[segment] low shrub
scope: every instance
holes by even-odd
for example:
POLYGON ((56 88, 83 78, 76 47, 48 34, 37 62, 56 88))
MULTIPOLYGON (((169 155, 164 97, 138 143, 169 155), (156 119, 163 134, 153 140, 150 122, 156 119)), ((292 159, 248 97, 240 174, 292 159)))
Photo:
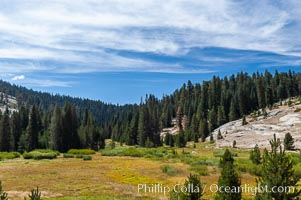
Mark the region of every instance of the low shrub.
POLYGON ((90 149, 71 149, 66 153, 70 154, 79 155, 91 155, 96 153, 94 150, 90 149))
POLYGON ((16 152, 0 152, 0 160, 8 159, 12 159, 19 158, 20 157, 20 153, 16 152))
POLYGON ((83 155, 81 154, 77 154, 79 155, 75 155, 75 158, 83 158, 83 155))
POLYGON ((88 160, 92 160, 92 156, 88 155, 83 155, 82 159, 83 157, 83 160, 87 161, 88 160))
POLYGON ((177 174, 182 172, 182 171, 172 166, 168 165, 164 165, 160 167, 162 171, 162 172, 170 176, 173 176, 177 174))
POLYGON ((66 158, 74 158, 76 156, 72 154, 64 154, 63 157, 66 158))
POLYGON ((60 154, 60 152, 55 150, 49 149, 36 149, 33 151, 43 153, 53 153, 57 155, 58 157, 60 154))
POLYGON ((47 159, 54 159, 60 154, 56 151, 48 150, 33 150, 35 151, 27 152, 23 153, 23 158, 26 159, 32 159, 36 160, 47 159))

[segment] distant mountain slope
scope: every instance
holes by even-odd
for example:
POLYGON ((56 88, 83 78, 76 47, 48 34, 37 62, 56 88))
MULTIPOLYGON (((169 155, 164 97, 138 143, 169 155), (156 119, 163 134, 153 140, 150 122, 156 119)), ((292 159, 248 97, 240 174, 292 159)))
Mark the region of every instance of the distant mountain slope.
POLYGON ((229 122, 216 129, 213 133, 214 138, 216 141, 216 145, 220 147, 223 146, 232 146, 234 139, 236 142, 236 147, 241 148, 254 148, 255 144, 258 144, 260 148, 270 148, 269 140, 273 138, 273 134, 274 134, 283 141, 285 134, 289 132, 295 140, 295 149, 301 149, 301 104, 300 100, 292 98, 290 105, 287 105, 288 101, 285 102, 286 105, 280 106, 279 104, 270 110, 266 109, 266 116, 260 115, 254 113, 246 117, 247 123, 246 125, 242 125, 242 119, 237 120, 235 121, 229 122), (222 133, 223 139, 217 140, 219 130, 222 133))
POLYGON ((7 107, 11 112, 12 112, 17 110, 18 104, 16 98, 14 97, 1 92, 0 93, 0 111, 4 112, 7 107))
POLYGON ((100 101, 78 98, 73 98, 69 96, 53 95, 48 93, 38 92, 10 84, 6 82, 0 81, 0 91, 15 97, 20 105, 26 103, 30 105, 37 104, 39 109, 51 114, 56 103, 60 106, 67 102, 76 106, 79 118, 81 118, 86 109, 92 112, 98 124, 108 138, 130 145, 151 146, 158 146, 162 145, 162 138, 160 138, 160 133, 164 127, 171 127, 173 118, 177 117, 179 130, 180 134, 171 139, 177 142, 177 146, 184 146, 186 141, 203 141, 217 128, 227 123, 241 118, 257 110, 274 106, 274 104, 282 100, 292 97, 301 96, 301 74, 289 70, 286 72, 281 72, 275 71, 273 74, 269 72, 248 74, 244 72, 240 72, 235 75, 221 77, 217 76, 213 76, 211 80, 203 80, 202 83, 193 83, 189 81, 170 95, 165 95, 161 100, 153 95, 147 95, 140 105, 126 105, 122 106, 109 104, 100 101))
POLYGON ((92 112, 97 122, 105 122, 113 120, 114 116, 122 113, 122 110, 133 109, 133 107, 138 107, 135 105, 129 105, 121 106, 110 104, 105 103, 101 101, 97 101, 84 98, 77 98, 69 96, 56 94, 54 95, 44 92, 40 92, 20 86, 14 85, 4 81, 0 80, 0 91, 10 96, 14 97, 18 104, 23 104, 28 103, 26 104, 32 105, 36 104, 42 109, 46 110, 53 109, 56 103, 57 105, 62 106, 67 102, 76 105, 81 114, 85 109, 87 109, 92 112))

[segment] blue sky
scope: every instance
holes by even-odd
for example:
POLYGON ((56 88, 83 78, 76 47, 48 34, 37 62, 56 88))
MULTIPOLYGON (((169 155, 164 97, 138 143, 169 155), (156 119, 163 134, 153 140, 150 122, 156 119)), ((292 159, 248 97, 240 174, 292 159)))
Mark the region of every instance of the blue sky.
POLYGON ((0 0, 0 78, 6 81, 38 90, 100 100, 119 104, 139 102, 141 97, 148 93, 156 94, 159 98, 164 94, 169 94, 189 79, 194 83, 209 79, 214 75, 226 76, 243 70, 251 73, 255 71, 276 70, 284 71, 289 68, 296 71, 301 71, 301 1, 295 0, 265 0, 261 1, 245 0, 240 1, 234 0, 189 0, 185 1, 177 0, 160 1, 156 0, 48 0, 0 0))

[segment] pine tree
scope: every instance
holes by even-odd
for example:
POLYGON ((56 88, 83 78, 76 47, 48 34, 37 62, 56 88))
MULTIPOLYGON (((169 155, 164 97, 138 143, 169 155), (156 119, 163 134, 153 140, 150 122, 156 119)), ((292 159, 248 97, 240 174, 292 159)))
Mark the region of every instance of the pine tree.
POLYGON ((232 98, 230 106, 229 119, 231 121, 233 121, 237 119, 238 117, 236 106, 237 106, 234 100, 234 98, 232 98))
POLYGON ((171 135, 168 133, 167 133, 164 138, 164 144, 166 145, 170 145, 170 139, 171 135))
POLYGON ((221 160, 220 165, 222 167, 221 176, 219 177, 218 184, 219 188, 231 187, 230 188, 232 189, 228 192, 219 190, 215 198, 217 200, 240 200, 241 198, 241 190, 239 190, 240 184, 241 186, 241 181, 239 176, 235 168, 234 164, 234 160, 231 153, 227 148, 221 160))
POLYGON ((252 162, 252 163, 257 165, 261 164, 261 161, 262 159, 260 150, 257 144, 256 144, 254 148, 250 153, 250 159, 252 162))
POLYGON ((173 135, 170 135, 169 139, 169 143, 170 147, 174 147, 175 140, 173 135))
POLYGON ((138 140, 139 144, 141 147, 145 147, 145 143, 147 138, 146 126, 145 122, 146 118, 145 114, 146 115, 144 108, 141 105, 140 107, 139 117, 138 126, 138 140))
POLYGON ((55 150, 57 150, 61 152, 63 152, 63 144, 64 146, 63 140, 62 119, 60 106, 56 105, 51 119, 50 132, 50 147, 55 150))
POLYGON ((179 131, 183 130, 182 122, 183 118, 183 111, 181 106, 179 106, 177 110, 176 122, 177 128, 178 126, 179 131))
POLYGON ((209 133, 208 122, 205 120, 203 120, 202 122, 201 120, 200 127, 199 131, 202 139, 202 143, 203 142, 205 141, 207 136, 209 136, 210 131, 209 133))
POLYGON ((208 115, 209 121, 209 130, 210 132, 214 131, 215 128, 217 128, 217 117, 215 109, 213 108, 214 109, 210 110, 208 115))
MULTIPOLYGON (((95 124, 95 122, 94 117, 92 113, 89 113, 86 109, 79 131, 79 136, 80 146, 83 148, 90 148, 96 150, 98 150, 100 145, 101 140, 101 136, 99 131, 95 124)), ((117 123, 113 129, 113 130, 115 133, 114 135, 112 132, 112 140, 115 141, 115 139, 121 139, 117 136, 119 129, 118 131, 119 127, 117 123)), ((125 141, 120 141, 123 142, 125 141)))
POLYGON ((188 177, 189 178, 185 180, 184 186, 176 186, 176 188, 175 189, 171 191, 169 200, 200 200, 203 195, 204 189, 201 181, 199 176, 190 174, 188 177), (181 187, 186 188, 190 188, 185 192, 186 191, 181 191, 181 187))
POLYGON ((266 187, 268 189, 262 191, 256 195, 256 199, 259 200, 273 199, 276 200, 286 200, 284 199, 290 200, 299 199, 299 195, 301 194, 301 190, 297 189, 299 188, 298 184, 299 178, 295 175, 294 170, 294 162, 290 158, 290 157, 286 155, 285 150, 282 149, 280 140, 276 138, 275 134, 274 137, 270 142, 271 147, 271 151, 264 150, 262 165, 262 175, 257 181, 258 185, 266 187), (272 188, 281 188, 279 187, 286 188, 290 187, 290 191, 284 191, 282 192, 277 190, 273 190, 271 194, 272 188))
POLYGON ((154 145, 150 139, 149 137, 148 137, 145 143, 145 147, 147 148, 151 148, 155 146, 154 145))
POLYGON ((21 123, 22 131, 26 131, 27 126, 28 128, 29 118, 29 111, 28 106, 24 105, 22 105, 19 112, 20 112, 21 123))
POLYGON ((248 124, 247 120, 246 122, 246 117, 244 115, 242 121, 242 126, 244 126, 248 124))
POLYGON ((23 153, 27 150, 27 146, 26 135, 25 133, 22 133, 19 140, 18 145, 18 152, 23 153))
POLYGON ((294 139, 290 133, 286 133, 285 135, 284 142, 284 149, 287 150, 293 150, 294 148, 294 139))
POLYGON ((226 123, 227 121, 227 119, 225 114, 224 105, 223 107, 222 105, 218 107, 217 121, 217 125, 220 126, 226 123))
POLYGON ((273 105, 274 101, 273 92, 271 86, 267 86, 269 87, 266 87, 265 92, 266 105, 271 109, 273 105))
POLYGON ((7 151, 7 152, 11 150, 11 139, 12 141, 10 125, 9 112, 8 108, 7 107, 2 118, 0 125, 0 151, 7 151))
POLYGON ((30 115, 29 123, 27 129, 26 142, 27 140, 27 151, 30 151, 38 148, 38 138, 40 130, 39 122, 39 118, 38 109, 36 105, 34 105, 31 110, 30 115))
POLYGON ((133 145, 137 144, 138 127, 138 116, 136 113, 132 118, 130 123, 129 132, 127 135, 126 144, 129 145, 133 145))
POLYGON ((217 140, 223 139, 223 137, 221 133, 220 129, 219 129, 217 137, 217 140))
POLYGON ((13 142, 13 150, 16 151, 18 150, 18 145, 20 138, 20 137, 22 133, 21 120, 19 112, 13 112, 11 119, 11 130, 12 134, 11 134, 14 139, 13 142))
POLYGON ((70 149, 74 148, 79 147, 79 141, 77 129, 78 129, 77 121, 77 117, 75 108, 71 104, 65 103, 62 114, 62 140, 64 144, 62 151, 65 152, 66 152, 70 149))
POLYGON ((237 143, 236 140, 234 140, 232 146, 234 148, 236 148, 237 143))
POLYGON ((185 193, 184 194, 186 198, 184 199, 193 200, 200 200, 203 195, 203 187, 199 176, 198 175, 194 175, 190 174, 187 180, 185 180, 185 184, 184 185, 186 188, 190 188, 190 190, 189 190, 185 193))
POLYGON ((181 132, 177 135, 176 136, 176 146, 180 148, 182 148, 186 146, 185 136, 183 131, 179 131, 181 132))
POLYGON ((263 80, 263 77, 259 76, 257 79, 256 84, 257 92, 258 100, 260 108, 265 108, 266 106, 265 92, 263 80))
POLYGON ((214 138, 212 132, 210 135, 210 142, 213 143, 214 143, 214 138))

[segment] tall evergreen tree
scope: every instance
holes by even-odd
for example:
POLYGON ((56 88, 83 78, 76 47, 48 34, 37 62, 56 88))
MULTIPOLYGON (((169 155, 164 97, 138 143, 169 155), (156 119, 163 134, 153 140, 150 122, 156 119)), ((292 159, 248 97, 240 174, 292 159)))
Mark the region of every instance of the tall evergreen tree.
POLYGON ((229 119, 231 121, 233 121, 237 119, 239 115, 237 112, 237 106, 235 101, 234 98, 232 98, 230 106, 229 119))
POLYGON ((36 105, 33 105, 33 106, 30 113, 29 123, 27 129, 26 136, 27 146, 27 150, 30 151, 38 148, 38 138, 40 130, 40 126, 39 121, 40 121, 38 111, 38 109, 36 105))
POLYGON ((199 131, 201 136, 202 142, 204 142, 206 138, 207 137, 208 137, 210 132, 209 129, 207 120, 203 120, 202 122, 201 120, 200 127, 199 131))
POLYGON ((262 166, 262 176, 257 180, 258 184, 267 188, 267 190, 264 190, 259 193, 257 193, 256 198, 258 200, 290 200, 299 199, 301 192, 298 188, 298 184, 299 178, 295 175, 294 170, 294 165, 292 160, 286 155, 285 150, 282 149, 280 140, 276 138, 275 134, 274 137, 270 142, 271 147, 271 151, 264 150, 262 166), (284 189, 290 187, 290 191, 287 190, 283 191, 277 189, 277 188, 284 189))
POLYGON ((79 141, 77 129, 78 129, 77 121, 77 117, 75 107, 70 104, 66 103, 63 108, 62 117, 62 140, 64 144, 62 151, 65 152, 72 148, 75 148, 79 146, 79 141))
POLYGON ((18 149, 18 145, 20 137, 22 133, 21 121, 20 114, 19 112, 13 112, 11 118, 11 133, 13 134, 11 134, 14 139, 13 138, 13 143, 12 145, 13 149, 11 150, 17 151, 18 149))
POLYGON ((64 148, 63 138, 62 119, 60 106, 56 105, 51 119, 50 130, 50 147, 55 150, 57 150, 61 152, 63 152, 64 148))
POLYGON ((219 190, 215 198, 217 200, 240 200, 242 197, 241 191, 239 188, 241 184, 241 181, 239 176, 235 168, 234 164, 234 160, 231 153, 227 148, 226 150, 221 161, 221 165, 222 169, 221 174, 218 181, 218 185, 222 190, 219 190), (229 191, 221 191, 226 188, 224 187, 228 187, 232 189, 229 191))
POLYGON ((136 114, 135 113, 131 120, 128 134, 127 135, 126 144, 129 145, 133 145, 137 144, 138 128, 138 115, 136 114))
POLYGON ((182 129, 178 135, 176 135, 176 146, 180 148, 182 148, 186 146, 185 136, 183 131, 182 129))
POLYGON ((10 125, 9 112, 8 108, 7 107, 2 118, 0 125, 0 151, 7 151, 7 152, 11 150, 11 139, 12 141, 10 125))
POLYGON ((226 123, 227 122, 227 118, 225 113, 224 106, 220 105, 218 108, 217 119, 217 125, 220 126, 226 123))
POLYGON ((145 110, 141 105, 139 114, 138 131, 138 142, 140 146, 145 147, 145 143, 147 138, 146 121, 147 113, 146 115, 145 110))

